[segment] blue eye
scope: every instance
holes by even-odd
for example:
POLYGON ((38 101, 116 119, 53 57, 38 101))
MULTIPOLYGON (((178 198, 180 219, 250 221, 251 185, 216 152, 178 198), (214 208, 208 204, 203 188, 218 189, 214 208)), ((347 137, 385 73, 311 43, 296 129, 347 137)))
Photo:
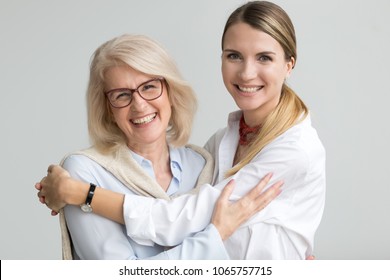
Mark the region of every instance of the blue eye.
POLYGON ((228 53, 226 57, 230 60, 239 60, 241 58, 239 54, 235 53, 228 53))
POLYGON ((262 62, 272 61, 271 57, 266 55, 262 55, 257 59, 262 62))

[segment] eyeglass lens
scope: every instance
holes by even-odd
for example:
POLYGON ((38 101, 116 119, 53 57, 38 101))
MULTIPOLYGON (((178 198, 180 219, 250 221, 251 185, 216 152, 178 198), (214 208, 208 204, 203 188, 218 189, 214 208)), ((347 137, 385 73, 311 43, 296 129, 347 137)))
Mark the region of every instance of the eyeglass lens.
POLYGON ((154 79, 145 82, 139 85, 137 89, 126 89, 126 88, 114 90, 108 93, 108 97, 111 104, 115 107, 124 107, 130 104, 134 93, 138 92, 143 99, 148 101, 153 100, 159 97, 162 93, 162 88, 163 88, 161 79, 154 79))

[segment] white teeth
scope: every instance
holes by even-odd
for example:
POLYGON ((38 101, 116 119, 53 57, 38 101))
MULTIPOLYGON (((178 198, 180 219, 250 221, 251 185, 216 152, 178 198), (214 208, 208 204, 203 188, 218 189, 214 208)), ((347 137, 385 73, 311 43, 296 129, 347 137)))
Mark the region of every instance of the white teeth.
POLYGON ((241 91, 250 93, 258 91, 261 87, 244 87, 238 86, 239 90, 241 90, 241 91))
POLYGON ((152 114, 139 119, 134 119, 131 121, 135 124, 145 124, 150 122, 156 117, 157 113, 153 114, 152 114))

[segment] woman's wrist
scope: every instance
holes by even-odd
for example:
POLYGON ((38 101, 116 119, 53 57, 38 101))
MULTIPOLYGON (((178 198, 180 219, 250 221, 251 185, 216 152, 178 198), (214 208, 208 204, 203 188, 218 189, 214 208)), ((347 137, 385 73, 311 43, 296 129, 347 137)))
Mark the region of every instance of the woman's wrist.
POLYGON ((65 183, 69 186, 66 189, 65 196, 65 200, 66 204, 73 205, 80 205, 84 203, 86 199, 88 193, 89 187, 89 183, 87 183, 80 181, 75 180, 71 178, 68 178, 69 181, 65 183))

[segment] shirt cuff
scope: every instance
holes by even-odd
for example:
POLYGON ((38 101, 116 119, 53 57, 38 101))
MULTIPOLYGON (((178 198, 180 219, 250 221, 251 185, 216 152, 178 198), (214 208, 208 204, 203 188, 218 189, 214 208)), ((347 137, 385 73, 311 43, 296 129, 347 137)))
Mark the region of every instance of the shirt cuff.
POLYGON ((141 245, 149 246, 153 246, 154 242, 150 240, 156 237, 155 232, 154 224, 153 224, 151 212, 152 210, 153 199, 146 197, 128 194, 126 194, 124 199, 123 212, 126 230, 127 235, 136 242, 141 245))

